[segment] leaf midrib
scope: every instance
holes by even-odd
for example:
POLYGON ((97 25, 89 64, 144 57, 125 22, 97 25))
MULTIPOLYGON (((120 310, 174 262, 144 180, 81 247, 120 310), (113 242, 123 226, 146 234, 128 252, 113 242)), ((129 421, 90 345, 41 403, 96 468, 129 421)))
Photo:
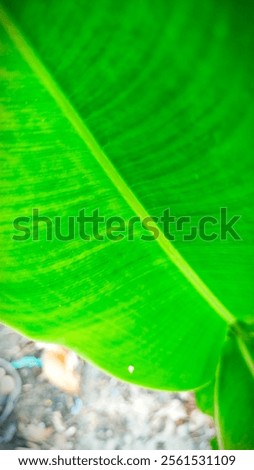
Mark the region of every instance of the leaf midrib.
MULTIPOLYGON (((3 7, 0 5, 0 16, 2 25, 12 41, 29 66, 48 92, 53 98, 64 115, 90 150, 93 156, 129 206, 142 220, 150 216, 147 211, 123 179, 102 149, 80 116, 42 62, 36 55, 34 51, 3 7)), ((150 220, 149 225, 157 228, 159 235, 156 240, 159 244, 161 248, 170 260, 180 271, 200 295, 227 324, 233 324, 236 320, 234 316, 208 287, 191 267, 169 240, 165 236, 156 223, 150 220)))

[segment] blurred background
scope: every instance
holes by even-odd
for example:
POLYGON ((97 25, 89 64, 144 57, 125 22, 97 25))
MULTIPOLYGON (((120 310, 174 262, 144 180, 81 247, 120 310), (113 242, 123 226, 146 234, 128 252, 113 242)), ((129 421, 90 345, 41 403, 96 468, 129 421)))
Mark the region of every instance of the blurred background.
POLYGON ((210 449, 209 441, 215 434, 213 422, 210 417, 203 414, 196 408, 194 396, 190 392, 174 393, 152 391, 118 381, 77 357, 74 353, 32 341, 0 324, 0 423, 0 449, 72 449, 83 450, 110 449, 141 449, 210 449))

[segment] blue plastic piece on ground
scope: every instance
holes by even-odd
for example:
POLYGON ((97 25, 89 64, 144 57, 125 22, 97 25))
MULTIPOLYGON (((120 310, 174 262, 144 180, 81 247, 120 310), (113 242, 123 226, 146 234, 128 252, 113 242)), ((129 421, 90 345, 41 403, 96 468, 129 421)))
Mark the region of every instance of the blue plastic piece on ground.
POLYGON ((10 362, 15 369, 20 369, 26 367, 30 368, 34 367, 38 367, 41 368, 42 366, 42 361, 41 359, 34 356, 25 356, 15 361, 10 362))

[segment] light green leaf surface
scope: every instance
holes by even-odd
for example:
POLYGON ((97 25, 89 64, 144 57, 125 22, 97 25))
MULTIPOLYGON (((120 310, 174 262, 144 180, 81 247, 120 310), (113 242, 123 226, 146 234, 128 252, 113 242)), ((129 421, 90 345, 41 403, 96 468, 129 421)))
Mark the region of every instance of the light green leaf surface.
POLYGON ((3 99, 3 195, 4 211, 1 217, 3 270, 3 294, 1 320, 32 337, 67 345, 112 374, 140 385, 162 389, 193 389, 207 384, 214 376, 227 327, 237 319, 252 323, 252 279, 253 259, 251 223, 253 132, 252 80, 253 62, 248 46, 253 42, 252 11, 244 1, 239 13, 236 2, 192 1, 129 1, 103 0, 99 2, 80 1, 6 0, 1 15, 1 35, 3 99), (74 216, 84 207, 89 215, 96 208, 106 217, 117 215, 127 220, 133 216, 159 216, 168 206, 174 216, 191 215, 193 226, 204 215, 219 217, 220 207, 227 207, 229 216, 241 215, 236 228, 242 240, 227 239, 183 241, 183 232, 189 233, 189 227, 176 234, 176 241, 171 243, 161 232, 157 241, 145 242, 138 236, 145 231, 136 224, 134 241, 85 241, 78 238, 65 242, 56 239, 20 242, 13 240, 13 220, 20 216, 30 217, 34 207, 44 216, 74 216))
POLYGON ((226 342, 218 370, 215 393, 215 416, 217 427, 219 430, 219 440, 220 448, 238 450, 254 449, 254 366, 251 371, 247 366, 243 358, 242 350, 234 336, 232 336, 226 342))
POLYGON ((213 417, 214 415, 214 394, 215 382, 214 380, 204 387, 195 392, 196 403, 199 409, 204 413, 209 415, 213 417))

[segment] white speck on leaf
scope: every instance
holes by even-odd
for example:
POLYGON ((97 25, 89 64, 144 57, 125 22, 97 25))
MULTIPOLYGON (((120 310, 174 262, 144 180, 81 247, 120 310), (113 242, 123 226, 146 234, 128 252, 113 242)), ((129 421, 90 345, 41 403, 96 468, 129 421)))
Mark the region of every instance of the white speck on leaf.
POLYGON ((133 365, 129 365, 128 368, 129 373, 132 374, 134 371, 134 366, 133 365))

